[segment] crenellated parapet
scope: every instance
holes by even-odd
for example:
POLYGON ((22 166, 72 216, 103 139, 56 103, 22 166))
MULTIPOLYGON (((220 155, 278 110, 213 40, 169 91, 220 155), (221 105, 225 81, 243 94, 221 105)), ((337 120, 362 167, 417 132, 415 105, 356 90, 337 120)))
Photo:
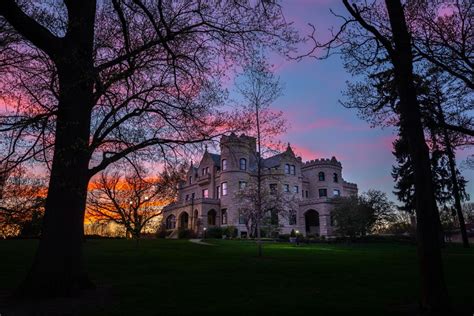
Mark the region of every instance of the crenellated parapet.
POLYGON ((339 161, 333 156, 332 158, 323 158, 311 160, 303 163, 302 165, 302 169, 316 167, 316 168, 323 167, 332 167, 340 169, 342 166, 341 162, 339 161))

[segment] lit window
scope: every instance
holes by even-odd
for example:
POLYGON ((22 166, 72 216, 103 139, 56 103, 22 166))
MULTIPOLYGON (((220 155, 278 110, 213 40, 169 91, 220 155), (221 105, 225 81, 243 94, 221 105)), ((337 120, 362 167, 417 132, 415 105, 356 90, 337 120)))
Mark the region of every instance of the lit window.
POLYGON ((202 197, 204 198, 208 198, 209 196, 209 190, 207 189, 203 189, 202 192, 202 197))
POLYGON ((319 189, 319 197, 327 197, 327 189, 319 189))
POLYGON ((247 160, 245 158, 241 158, 239 162, 240 168, 240 170, 246 170, 247 168, 247 160))
POLYGON ((222 196, 226 196, 227 194, 227 182, 223 182, 221 185, 221 190, 222 196))
POLYGON ((292 165, 290 167, 290 172, 293 176, 294 175, 296 174, 295 167, 296 166, 292 165))
POLYGON ((299 193, 299 187, 298 186, 294 186, 293 189, 293 193, 299 193))
POLYGON ((223 224, 227 224, 227 209, 222 209, 221 212, 221 223, 223 224))
POLYGON ((290 191, 289 186, 288 184, 284 184, 284 192, 289 192, 290 191))
POLYGON ((246 187, 247 183, 246 181, 239 181, 239 189, 244 189, 246 187))
POLYGON ((292 210, 290 211, 289 220, 289 225, 296 225, 297 223, 297 218, 296 211, 292 210))
POLYGON ((333 191, 333 195, 336 196, 340 196, 340 190, 338 189, 334 189, 333 191))
POLYGON ((222 170, 227 170, 227 161, 228 160, 224 159, 222 161, 222 170))
POLYGON ((290 165, 289 164, 285 164, 285 174, 290 174, 290 165))
POLYGON ((325 173, 323 172, 319 172, 318 177, 320 182, 321 181, 325 181, 325 173))
POLYGON ((338 181, 338 175, 339 174, 335 173, 333 175, 333 180, 336 184, 338 181))

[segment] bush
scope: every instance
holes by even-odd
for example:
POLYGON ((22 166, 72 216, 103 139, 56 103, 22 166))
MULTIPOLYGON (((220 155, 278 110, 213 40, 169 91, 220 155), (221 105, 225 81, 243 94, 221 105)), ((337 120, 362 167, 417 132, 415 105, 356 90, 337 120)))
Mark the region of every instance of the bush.
POLYGON ((180 229, 178 232, 178 238, 180 239, 184 239, 195 238, 196 236, 196 235, 193 230, 187 229, 180 229))
POLYGON ((238 234, 238 230, 237 229, 235 226, 227 226, 222 228, 222 235, 228 236, 226 237, 228 238, 236 238, 238 234))
POLYGON ((205 237, 208 238, 221 239, 224 231, 221 227, 211 227, 206 230, 205 237))

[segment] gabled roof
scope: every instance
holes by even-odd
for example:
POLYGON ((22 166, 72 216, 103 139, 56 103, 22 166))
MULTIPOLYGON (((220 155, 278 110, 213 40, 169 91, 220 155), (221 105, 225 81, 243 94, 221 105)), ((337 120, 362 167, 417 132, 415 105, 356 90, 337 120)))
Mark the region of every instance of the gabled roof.
POLYGON ((221 156, 222 155, 210 153, 209 154, 214 162, 215 167, 216 166, 220 166, 221 156))

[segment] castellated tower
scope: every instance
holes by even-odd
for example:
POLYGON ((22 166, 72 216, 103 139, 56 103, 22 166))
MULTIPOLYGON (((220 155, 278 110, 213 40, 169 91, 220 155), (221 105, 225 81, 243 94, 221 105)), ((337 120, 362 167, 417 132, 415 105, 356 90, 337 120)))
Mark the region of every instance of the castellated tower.
POLYGON ((221 202, 221 209, 226 209, 230 220, 233 222, 238 222, 238 201, 235 201, 235 194, 239 188, 240 182, 250 182, 250 173, 256 170, 256 138, 244 135, 237 136, 233 133, 228 136, 223 136, 220 143, 221 158, 220 175, 219 180, 221 184, 221 190, 220 194, 221 202))

